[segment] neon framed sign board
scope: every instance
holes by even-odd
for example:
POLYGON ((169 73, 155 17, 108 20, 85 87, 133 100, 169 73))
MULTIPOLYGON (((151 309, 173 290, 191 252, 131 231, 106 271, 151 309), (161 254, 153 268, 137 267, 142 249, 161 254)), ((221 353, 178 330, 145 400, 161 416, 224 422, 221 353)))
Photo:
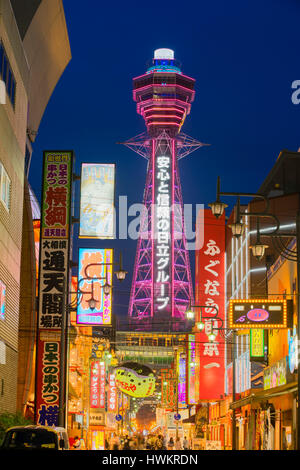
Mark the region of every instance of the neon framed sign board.
POLYGON ((83 163, 81 170, 80 216, 79 238, 111 239, 115 238, 115 224, 114 209, 115 187, 115 164, 101 164, 83 163))
POLYGON ((112 294, 105 295, 103 287, 106 281, 112 286, 113 249, 90 249, 80 248, 78 260, 78 288, 80 293, 78 293, 77 320, 77 324, 86 325, 111 325, 112 305, 112 294), (96 305, 94 309, 89 308, 89 301, 91 297, 92 289, 96 305))
POLYGON ((285 299, 281 300, 259 299, 231 299, 229 305, 229 327, 237 329, 249 328, 260 329, 258 328, 269 329, 273 329, 288 328, 288 322, 292 306, 291 302, 285 299))

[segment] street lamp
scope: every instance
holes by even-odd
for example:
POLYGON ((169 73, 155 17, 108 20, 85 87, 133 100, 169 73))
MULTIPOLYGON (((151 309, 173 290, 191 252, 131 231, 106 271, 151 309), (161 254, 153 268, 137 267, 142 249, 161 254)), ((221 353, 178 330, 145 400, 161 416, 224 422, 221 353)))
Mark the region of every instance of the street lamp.
POLYGON ((235 208, 235 221, 233 224, 229 224, 230 229, 231 228, 233 236, 237 238, 238 238, 243 234, 244 230, 244 223, 239 219, 241 219, 240 208, 240 199, 238 196, 237 201, 237 205, 235 208))
POLYGON ((262 244, 260 239, 259 222, 259 218, 257 218, 257 232, 256 230, 257 235, 256 242, 254 245, 250 246, 250 248, 252 251, 252 255, 258 259, 256 260, 260 260, 263 258, 265 251, 266 248, 268 248, 268 245, 262 244))
POLYGON ((218 177, 217 182, 217 194, 216 201, 210 204, 207 205, 210 207, 211 207, 212 212, 215 217, 218 218, 223 215, 225 208, 229 206, 228 205, 220 201, 220 180, 218 177))

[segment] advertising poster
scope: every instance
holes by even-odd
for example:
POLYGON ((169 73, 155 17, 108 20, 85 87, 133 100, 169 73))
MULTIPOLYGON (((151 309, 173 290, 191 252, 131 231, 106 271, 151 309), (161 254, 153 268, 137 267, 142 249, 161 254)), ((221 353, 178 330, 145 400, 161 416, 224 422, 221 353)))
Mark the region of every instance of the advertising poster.
POLYGON ((81 170, 81 183, 80 206, 80 219, 79 238, 115 239, 115 221, 114 210, 115 188, 115 164, 107 164, 83 163, 81 170))
POLYGON ((112 303, 112 291, 107 295, 104 294, 103 284, 107 283, 112 286, 113 265, 113 249, 90 249, 80 248, 78 260, 78 288, 80 292, 80 300, 77 307, 77 324, 84 325, 111 325, 112 303), (95 308, 91 309, 89 305, 89 301, 93 295, 96 302, 95 308))
POLYGON ((209 209, 204 209, 204 218, 198 216, 198 220, 203 221, 204 226, 200 226, 201 222, 197 224, 197 233, 204 233, 204 239, 203 247, 196 252, 197 277, 196 301, 196 305, 203 306, 203 308, 196 309, 196 321, 202 320, 205 326, 202 332, 196 333, 197 353, 198 358, 199 370, 197 374, 200 379, 197 384, 199 400, 218 399, 224 394, 224 379, 225 367, 224 360, 225 340, 218 328, 224 326, 225 314, 225 216, 216 219, 209 209), (214 341, 209 341, 208 335, 213 332, 216 336, 214 341), (218 319, 214 319, 217 315, 218 319))
POLYGON ((59 402, 59 376, 60 354, 60 332, 40 330, 39 335, 38 346, 37 367, 38 371, 36 389, 36 398, 37 424, 48 426, 58 426, 59 402))

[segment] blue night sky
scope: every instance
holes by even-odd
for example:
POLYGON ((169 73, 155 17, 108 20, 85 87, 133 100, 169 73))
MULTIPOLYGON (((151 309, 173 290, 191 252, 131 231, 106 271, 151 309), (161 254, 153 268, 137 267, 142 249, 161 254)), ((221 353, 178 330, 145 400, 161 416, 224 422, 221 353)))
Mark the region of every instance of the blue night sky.
MULTIPOLYGON (((72 58, 53 94, 44 115, 35 144, 29 179, 39 201, 41 193, 42 153, 44 149, 74 149, 76 156, 76 170, 78 174, 81 162, 115 162, 117 166, 117 179, 116 196, 127 195, 129 204, 142 201, 146 172, 146 161, 125 147, 115 144, 145 131, 144 121, 136 112, 132 96, 132 78, 145 73, 147 61, 152 58, 154 49, 165 47, 173 49, 176 57, 182 64, 182 72, 196 79, 196 97, 182 130, 193 137, 210 145, 199 150, 180 162, 183 197, 185 203, 206 204, 215 200, 216 177, 221 175, 222 190, 256 192, 272 167, 280 151, 285 148, 296 152, 300 145, 299 131, 300 107, 291 103, 292 82, 300 78, 300 33, 299 26, 300 2, 296 0, 236 0, 152 2, 130 1, 104 2, 96 0, 76 1, 64 0, 65 13, 72 53, 72 58)), ((125 268, 130 273, 120 288, 116 285, 117 314, 126 314, 136 247, 136 241, 81 241, 75 243, 74 259, 77 260, 77 247, 114 247, 117 255, 122 250, 125 268)), ((194 253, 191 252, 192 272, 194 269, 194 253)), ((75 210, 77 217, 79 208, 77 200, 75 210)))

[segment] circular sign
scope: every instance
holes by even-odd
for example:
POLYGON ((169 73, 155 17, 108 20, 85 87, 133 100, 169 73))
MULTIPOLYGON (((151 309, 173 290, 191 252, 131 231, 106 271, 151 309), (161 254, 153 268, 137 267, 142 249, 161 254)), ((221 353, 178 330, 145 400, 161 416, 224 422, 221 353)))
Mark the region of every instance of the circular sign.
POLYGON ((116 421, 121 421, 122 419, 122 415, 119 414, 115 416, 116 421))
POLYGON ((181 419, 181 415, 179 414, 175 414, 174 417, 175 420, 177 421, 181 419))
POLYGON ((247 316, 250 321, 258 322, 261 322, 266 321, 269 317, 269 313, 267 310, 260 308, 255 308, 251 310, 247 313, 247 316))
POLYGON ((147 397, 153 395, 155 390, 155 377, 153 371, 148 367, 144 365, 132 362, 127 362, 115 368, 116 384, 120 391, 130 396, 137 398, 143 397, 147 397))

